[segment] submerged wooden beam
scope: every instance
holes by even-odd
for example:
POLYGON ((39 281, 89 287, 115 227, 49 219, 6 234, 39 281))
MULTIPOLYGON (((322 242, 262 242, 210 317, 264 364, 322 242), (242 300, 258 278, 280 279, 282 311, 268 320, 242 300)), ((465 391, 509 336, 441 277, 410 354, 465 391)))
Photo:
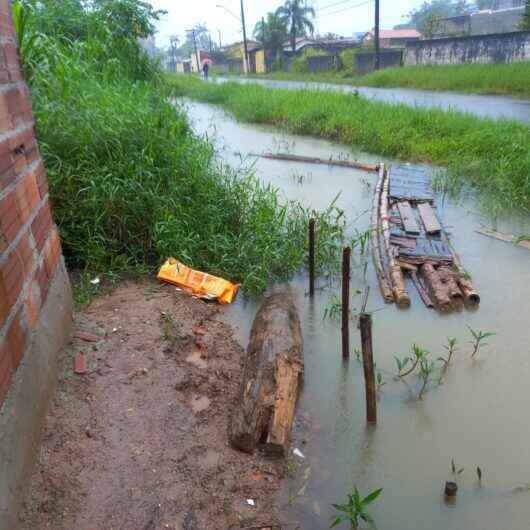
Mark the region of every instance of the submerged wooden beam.
POLYGON ((250 155, 268 159, 287 161, 307 163, 318 164, 351 168, 371 172, 377 172, 379 168, 379 165, 364 164, 356 161, 346 160, 322 159, 321 158, 304 156, 285 153, 265 153, 261 154, 254 154, 250 155))
POLYGON ((510 243, 530 250, 530 240, 519 240, 515 235, 506 234, 490 229, 479 229, 475 231, 482 235, 502 241, 510 243))
POLYGON ((250 453, 254 452, 258 445, 262 446, 265 452, 274 456, 285 456, 288 449, 290 436, 295 416, 295 410, 302 384, 304 367, 303 363, 301 327, 297 309, 291 292, 288 286, 279 286, 263 303, 253 322, 240 391, 229 429, 229 436, 231 444, 238 449, 250 453))

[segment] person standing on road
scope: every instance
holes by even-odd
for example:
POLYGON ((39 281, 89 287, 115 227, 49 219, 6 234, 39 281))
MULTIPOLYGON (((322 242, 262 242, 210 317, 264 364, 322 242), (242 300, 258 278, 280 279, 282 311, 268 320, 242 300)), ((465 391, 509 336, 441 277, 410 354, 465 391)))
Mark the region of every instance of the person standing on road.
POLYGON ((210 64, 206 61, 205 60, 202 67, 204 78, 207 79, 208 79, 209 65, 210 64))

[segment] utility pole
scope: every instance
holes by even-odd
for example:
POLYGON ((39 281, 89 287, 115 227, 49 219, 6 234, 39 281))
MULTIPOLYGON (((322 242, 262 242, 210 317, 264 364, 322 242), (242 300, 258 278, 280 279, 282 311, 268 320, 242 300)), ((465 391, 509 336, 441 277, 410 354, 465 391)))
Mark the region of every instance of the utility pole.
POLYGON ((222 46, 222 41, 221 34, 221 30, 218 30, 219 42, 219 47, 221 50, 222 46))
POLYGON ((244 45, 244 55, 245 73, 248 74, 249 72, 249 65, 248 50, 246 32, 245 17, 243 0, 240 0, 241 8, 241 16, 243 33, 244 45))
POLYGON ((380 69, 380 0, 375 0, 375 29, 374 33, 375 49, 375 63, 374 67, 376 71, 380 69))
POLYGON ((195 29, 191 29, 193 30, 186 30, 187 32, 192 34, 194 47, 195 58, 196 60, 197 72, 200 73, 200 69, 198 52, 197 48, 196 37, 195 29))

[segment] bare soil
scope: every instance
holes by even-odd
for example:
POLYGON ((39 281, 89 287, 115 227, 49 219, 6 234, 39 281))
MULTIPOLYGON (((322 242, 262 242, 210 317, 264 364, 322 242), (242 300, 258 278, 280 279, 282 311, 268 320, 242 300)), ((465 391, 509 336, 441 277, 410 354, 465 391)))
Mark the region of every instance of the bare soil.
MULTIPOLYGON (((233 338, 231 328, 218 318, 222 308, 190 297, 170 286, 149 282, 130 282, 97 299, 75 316, 75 332, 71 344, 62 352, 60 377, 57 391, 46 420, 40 456, 20 518, 23 530, 176 530, 244 528, 270 528, 279 522, 276 503, 285 469, 283 461, 269 460, 259 454, 249 456, 233 449, 228 445, 227 429, 242 370, 244 350, 233 338), (87 371, 81 374, 74 373, 74 360, 83 352, 87 371)), ((77 369, 83 371, 83 360, 78 358, 77 369)))

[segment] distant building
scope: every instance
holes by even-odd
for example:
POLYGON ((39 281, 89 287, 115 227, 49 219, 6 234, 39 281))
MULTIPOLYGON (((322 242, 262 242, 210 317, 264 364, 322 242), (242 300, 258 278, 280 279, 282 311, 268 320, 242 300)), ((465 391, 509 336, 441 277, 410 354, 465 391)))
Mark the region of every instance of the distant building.
POLYGON ((442 19, 433 33, 433 38, 439 38, 461 36, 467 36, 509 33, 518 31, 522 16, 524 12, 524 0, 496 0, 495 9, 477 12, 460 16, 442 19))
MULTIPOLYGON (((390 30, 380 30, 380 47, 385 48, 404 47, 408 43, 420 40, 421 35, 416 29, 394 29, 390 30)), ((375 36, 373 30, 366 34, 362 41, 362 46, 373 46, 375 36)))
MULTIPOLYGON (((296 41, 294 54, 290 41, 286 41, 283 46, 283 51, 286 56, 300 55, 305 51, 309 49, 326 52, 331 54, 340 52, 347 49, 358 48, 361 42, 360 38, 355 36, 350 38, 338 37, 340 38, 319 38, 299 37, 296 41)), ((363 32, 361 36, 365 35, 363 32)))
MULTIPOLYGON (((237 42, 230 45, 225 46, 221 49, 221 53, 226 57, 226 64, 231 72, 235 71, 247 73, 246 68, 246 63, 244 59, 245 53, 245 49, 244 42, 237 42)), ((256 61, 261 65, 261 53, 259 58, 257 58, 258 52, 263 49, 259 42, 251 40, 247 40, 247 50, 249 57, 249 69, 251 73, 256 73, 256 61)))

